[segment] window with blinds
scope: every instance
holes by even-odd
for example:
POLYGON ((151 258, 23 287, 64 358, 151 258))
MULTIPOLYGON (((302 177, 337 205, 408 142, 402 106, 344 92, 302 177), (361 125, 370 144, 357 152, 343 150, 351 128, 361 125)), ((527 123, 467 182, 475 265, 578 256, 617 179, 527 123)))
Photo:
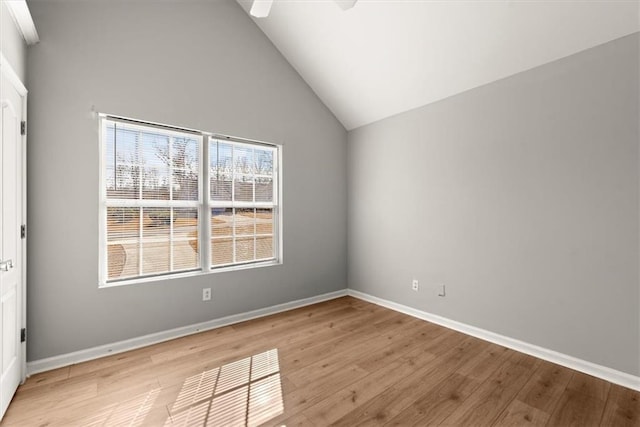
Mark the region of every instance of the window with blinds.
POLYGON ((106 284, 159 276, 200 272, 278 262, 280 258, 278 184, 279 146, 232 138, 216 137, 209 133, 187 130, 101 115, 102 136, 101 141, 101 283, 106 284))
POLYGON ((274 176, 275 148, 266 146, 255 146, 247 144, 209 138, 210 177, 211 235, 211 263, 213 267, 275 259, 274 231, 275 227, 276 191, 274 176))

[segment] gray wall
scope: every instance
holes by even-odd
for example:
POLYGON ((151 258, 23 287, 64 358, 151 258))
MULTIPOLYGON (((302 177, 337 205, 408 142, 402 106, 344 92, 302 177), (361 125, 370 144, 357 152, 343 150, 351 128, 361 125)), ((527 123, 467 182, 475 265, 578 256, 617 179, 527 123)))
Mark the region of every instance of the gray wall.
POLYGON ((29 118, 29 184, 28 357, 30 361, 346 288, 346 132, 234 0, 211 1, 123 2, 111 1, 29 1, 41 42, 28 51, 29 118), (98 289, 98 124, 90 113, 93 104, 98 111, 284 144, 284 265, 126 286, 98 289), (213 302, 201 302, 202 287, 213 287, 213 302))
POLYGON ((0 50, 23 83, 25 83, 26 44, 9 11, 4 2, 0 2, 0 50))
POLYGON ((640 375, 639 226, 638 33, 555 62, 349 132, 349 287, 360 291, 636 375, 640 375), (436 297, 436 283, 446 283, 447 297, 436 297), (419 279, 422 287, 418 293, 411 290, 411 278, 419 279))

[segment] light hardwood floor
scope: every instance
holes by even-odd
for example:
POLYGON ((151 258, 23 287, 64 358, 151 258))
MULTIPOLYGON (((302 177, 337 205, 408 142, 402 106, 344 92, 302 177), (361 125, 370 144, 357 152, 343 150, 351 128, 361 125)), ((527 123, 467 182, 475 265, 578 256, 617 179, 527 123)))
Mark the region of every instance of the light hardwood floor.
POLYGON ((350 297, 334 300, 190 336, 132 351, 35 375, 20 387, 3 421, 2 426, 194 425, 232 425, 322 426, 331 424, 347 426, 366 425, 475 425, 640 426, 640 393, 350 297))

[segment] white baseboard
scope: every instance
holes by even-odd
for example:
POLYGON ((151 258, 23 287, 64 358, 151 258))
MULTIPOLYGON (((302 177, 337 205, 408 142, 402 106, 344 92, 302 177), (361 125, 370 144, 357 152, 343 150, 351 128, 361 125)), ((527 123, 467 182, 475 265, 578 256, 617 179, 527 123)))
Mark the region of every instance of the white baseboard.
POLYGON ((545 348, 462 323, 423 311, 351 289, 347 289, 348 295, 424 320, 446 327, 477 338, 503 346, 568 368, 585 373, 628 388, 640 391, 640 377, 626 373, 545 348))
POLYGON ((242 313, 208 321, 130 339, 74 352, 33 361, 27 363, 27 376, 46 371, 90 360, 139 348, 169 340, 249 320, 274 314, 337 298, 347 295, 347 289, 329 293, 242 313))
POLYGON ((490 342, 600 378, 625 387, 640 391, 640 377, 619 371, 548 349, 436 315, 351 289, 346 289, 325 294, 212 320, 100 346, 43 359, 27 362, 27 372, 28 376, 41 372, 139 348, 165 341, 285 311, 349 295, 411 316, 437 324, 486 341, 490 342))

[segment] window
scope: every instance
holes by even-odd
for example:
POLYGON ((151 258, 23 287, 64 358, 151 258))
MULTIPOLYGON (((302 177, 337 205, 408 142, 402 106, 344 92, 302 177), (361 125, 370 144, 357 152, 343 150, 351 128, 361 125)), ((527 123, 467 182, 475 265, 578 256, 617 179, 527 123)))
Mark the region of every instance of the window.
POLYGON ((211 263, 213 267, 273 259, 274 255, 274 211, 276 207, 274 200, 275 191, 274 182, 274 167, 275 153, 273 148, 231 142, 210 138, 209 143, 210 175, 211 239, 211 263))
POLYGON ((101 285, 144 278, 277 263, 280 259, 278 184, 279 147, 275 145, 218 136, 209 133, 175 128, 101 115, 101 264, 101 285))

